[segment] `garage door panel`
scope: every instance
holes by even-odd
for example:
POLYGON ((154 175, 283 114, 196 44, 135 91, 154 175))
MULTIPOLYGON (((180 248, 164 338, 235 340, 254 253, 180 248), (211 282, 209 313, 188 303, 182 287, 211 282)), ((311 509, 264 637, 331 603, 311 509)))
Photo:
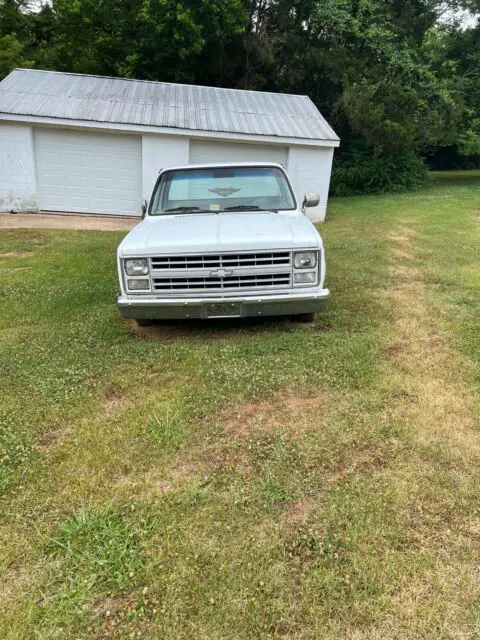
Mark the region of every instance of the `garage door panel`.
POLYGON ((112 177, 100 177, 93 180, 93 186, 94 188, 99 190, 100 191, 104 189, 110 190, 114 188, 114 181, 112 177))
POLYGON ((125 192, 130 194, 135 185, 134 181, 120 178, 120 184, 117 184, 117 188, 123 192, 125 193, 125 192))
POLYGON ((50 188, 53 189, 57 188, 62 190, 63 186, 63 177, 59 174, 44 174, 44 177, 49 180, 50 188))
POLYGON ((75 155, 71 156, 63 155, 63 161, 69 163, 71 167, 79 169, 87 169, 91 163, 86 156, 81 156, 75 155))
POLYGON ((35 148, 40 204, 42 210, 81 212, 121 215, 139 215, 141 199, 141 137, 103 134, 87 132, 62 131, 50 129, 37 129, 35 133, 35 148))
POLYGON ((225 143, 210 141, 204 141, 190 140, 190 163, 194 164, 228 162, 274 162, 286 167, 288 158, 288 148, 280 145, 245 144, 243 143, 225 143))

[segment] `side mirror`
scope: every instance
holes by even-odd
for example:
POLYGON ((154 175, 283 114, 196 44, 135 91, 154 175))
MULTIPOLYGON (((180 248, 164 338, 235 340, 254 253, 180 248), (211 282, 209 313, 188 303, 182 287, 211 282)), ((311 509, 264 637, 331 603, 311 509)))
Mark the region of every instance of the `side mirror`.
POLYGON ((305 194, 304 199, 302 205, 303 208, 311 207, 315 207, 319 204, 320 198, 318 194, 314 192, 310 192, 305 194))
POLYGON ((142 204, 141 208, 142 214, 142 218, 144 218, 146 214, 148 207, 148 201, 145 199, 142 204))

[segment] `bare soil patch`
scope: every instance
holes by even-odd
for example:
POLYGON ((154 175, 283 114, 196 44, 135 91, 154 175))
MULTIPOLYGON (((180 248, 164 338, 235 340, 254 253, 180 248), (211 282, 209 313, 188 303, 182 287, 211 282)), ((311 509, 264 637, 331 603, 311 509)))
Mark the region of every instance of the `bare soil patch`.
POLYGON ((296 500, 287 505, 283 518, 284 527, 289 533, 293 533, 297 529, 303 525, 308 519, 315 504, 315 498, 301 498, 303 499, 296 500))
POLYGON ((0 601, 5 604, 8 602, 18 598, 22 592, 25 594, 32 580, 32 575, 29 568, 22 566, 15 566, 5 573, 0 581, 0 601))
POLYGON ((340 483, 350 475, 360 471, 365 471, 368 469, 378 469, 384 467, 391 459, 396 452, 394 451, 368 449, 357 451, 345 456, 336 469, 327 474, 326 478, 326 482, 331 485, 340 483))
POLYGON ((142 472, 129 476, 122 476, 117 478, 115 487, 117 495, 125 493, 131 500, 132 494, 139 498, 149 498, 174 492, 198 479, 202 480, 211 477, 218 462, 208 449, 191 450, 188 455, 182 453, 173 459, 171 466, 152 467, 142 472))
POLYGON ((10 252, 0 253, 0 259, 3 258, 8 258, 12 257, 19 258, 28 257, 35 254, 33 252, 25 251, 14 251, 10 252))
POLYGON ((325 401, 325 394, 320 394, 309 397, 302 397, 296 396, 292 393, 278 393, 269 400, 261 402, 245 402, 237 406, 226 409, 223 416, 225 434, 237 438, 248 438, 255 434, 277 429, 286 430, 294 435, 308 429, 318 427, 321 416, 320 411, 325 401))
POLYGON ((16 229, 20 228, 37 229, 61 229, 84 230, 114 231, 129 230, 138 224, 139 220, 137 219, 118 217, 105 217, 90 215, 46 214, 22 214, 0 213, 0 229, 16 229))

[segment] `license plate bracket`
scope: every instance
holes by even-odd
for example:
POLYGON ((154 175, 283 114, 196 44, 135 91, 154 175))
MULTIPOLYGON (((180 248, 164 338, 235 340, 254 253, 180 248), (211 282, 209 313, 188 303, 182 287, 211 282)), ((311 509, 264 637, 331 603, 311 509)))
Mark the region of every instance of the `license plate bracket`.
POLYGON ((210 303, 206 305, 206 314, 207 318, 237 317, 241 317, 240 303, 234 302, 222 302, 220 303, 210 303))

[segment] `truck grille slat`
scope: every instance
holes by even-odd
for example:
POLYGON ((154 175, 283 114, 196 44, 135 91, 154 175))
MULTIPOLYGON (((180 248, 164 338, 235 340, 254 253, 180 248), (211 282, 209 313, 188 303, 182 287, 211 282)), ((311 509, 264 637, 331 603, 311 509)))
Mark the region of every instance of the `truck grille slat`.
POLYGON ((220 289, 220 290, 231 289, 245 289, 286 286, 290 286, 290 273, 277 273, 273 274, 251 275, 243 275, 219 277, 215 276, 196 277, 164 278, 153 278, 153 286, 156 291, 168 291, 220 289))
POLYGON ((277 252, 273 253, 226 254, 210 255, 163 256, 151 258, 151 265, 153 270, 184 269, 209 269, 222 268, 245 267, 254 267, 258 266, 262 267, 275 266, 290 265, 290 252, 277 252))

